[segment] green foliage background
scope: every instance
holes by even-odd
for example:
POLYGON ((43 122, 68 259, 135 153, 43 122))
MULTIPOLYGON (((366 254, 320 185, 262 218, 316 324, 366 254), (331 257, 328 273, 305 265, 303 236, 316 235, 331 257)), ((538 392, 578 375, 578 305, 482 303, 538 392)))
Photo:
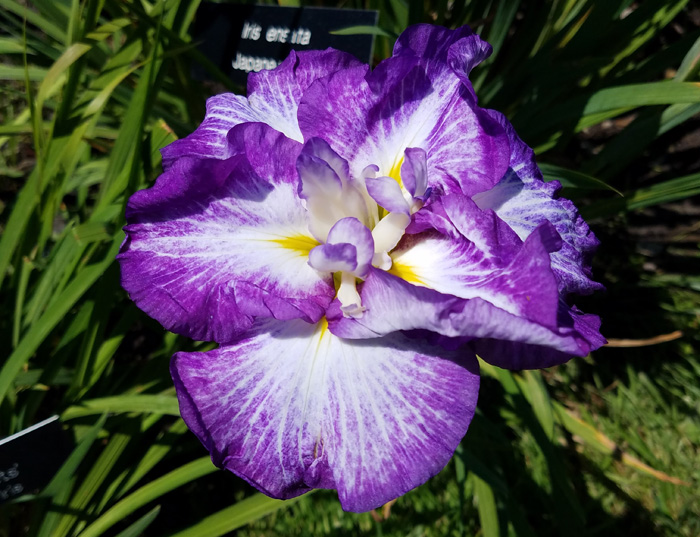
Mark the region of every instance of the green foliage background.
POLYGON ((395 37, 410 23, 424 21, 453 27, 468 23, 494 46, 494 55, 472 74, 481 104, 507 113, 523 139, 537 151, 546 179, 560 179, 604 242, 596 261, 596 276, 608 286, 608 293, 580 300, 583 309, 602 315, 605 335, 616 345, 545 372, 512 373, 484 365, 478 415, 453 460, 439 476, 372 515, 343 513, 332 492, 321 491, 289 502, 273 501, 211 465, 206 453, 180 420, 167 364, 174 351, 212 348, 171 335, 135 308, 121 289, 114 257, 121 242, 124 206, 130 193, 152 184, 161 169, 158 149, 193 130, 203 116, 205 98, 212 92, 189 78, 191 61, 203 61, 221 90, 241 91, 201 58, 188 34, 200 0, 0 0, 0 289, 1 303, 0 436, 9 435, 56 413, 77 441, 76 449, 44 490, 0 505, 0 535, 46 537, 120 535, 215 537, 237 530, 240 536, 335 535, 453 536, 608 535, 700 536, 700 457, 698 325, 700 310, 700 203, 700 9, 687 0, 493 0, 457 1, 377 0, 341 2, 342 7, 379 9, 380 19, 375 48, 376 60, 388 56, 395 37))

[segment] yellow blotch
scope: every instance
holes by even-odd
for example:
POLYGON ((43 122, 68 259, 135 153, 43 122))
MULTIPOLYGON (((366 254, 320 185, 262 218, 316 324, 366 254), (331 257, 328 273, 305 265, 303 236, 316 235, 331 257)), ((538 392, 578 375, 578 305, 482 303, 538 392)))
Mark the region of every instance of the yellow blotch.
POLYGON ((395 162, 388 174, 388 176, 396 180, 403 189, 403 186, 401 176, 401 168, 404 161, 404 155, 399 160, 395 162))
POLYGON ((278 244, 284 248, 291 250, 297 253, 301 256, 308 256, 311 249, 312 249, 320 244, 315 238, 302 235, 296 235, 279 239, 269 240, 272 242, 278 244))
POLYGON ((401 263, 394 260, 391 267, 388 272, 412 284, 422 286, 426 286, 426 285, 415 272, 412 267, 401 263))
POLYGON ((319 332, 320 338, 324 336, 328 329, 328 322, 326 317, 325 316, 320 319, 317 325, 317 332, 319 332))

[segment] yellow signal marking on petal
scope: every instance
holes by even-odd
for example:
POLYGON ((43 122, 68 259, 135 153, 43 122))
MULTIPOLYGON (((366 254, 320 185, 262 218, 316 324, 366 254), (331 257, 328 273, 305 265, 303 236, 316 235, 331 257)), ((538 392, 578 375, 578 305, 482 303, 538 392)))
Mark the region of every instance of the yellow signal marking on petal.
MULTIPOLYGON (((401 168, 403 164, 404 160, 404 156, 401 156, 401 158, 395 161, 389 172, 387 176, 392 178, 396 181, 403 190, 403 185, 401 177, 401 168)), ((379 206, 378 208, 379 216, 379 220, 380 220, 389 213, 383 207, 379 206)))
POLYGON ((393 260, 392 265, 388 272, 412 284, 427 287, 426 285, 415 272, 412 267, 393 260))
POLYGON ((340 287, 342 274, 341 272, 334 272, 333 275, 334 286, 336 293, 340 287))
POLYGON ((314 360, 321 351, 321 345, 323 340, 326 335, 330 334, 328 327, 328 322, 325 316, 317 323, 314 335, 317 336, 316 347, 313 353, 314 360))
POLYGON ((396 180, 403 189, 403 185, 401 177, 401 168, 403 164, 404 160, 404 156, 401 156, 401 158, 395 162, 389 172, 388 176, 396 180))
POLYGON ((271 240, 269 241, 278 244, 284 248, 295 251, 301 256, 308 256, 311 249, 312 249, 320 244, 315 238, 298 234, 294 236, 271 240))

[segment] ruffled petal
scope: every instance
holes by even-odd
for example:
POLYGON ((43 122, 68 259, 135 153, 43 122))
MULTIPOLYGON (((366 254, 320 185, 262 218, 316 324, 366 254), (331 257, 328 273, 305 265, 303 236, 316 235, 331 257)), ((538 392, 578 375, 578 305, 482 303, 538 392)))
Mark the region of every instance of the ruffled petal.
POLYGON ((582 314, 574 308, 570 309, 560 302, 556 327, 550 327, 505 311, 480 298, 462 299, 427 288, 413 285, 387 272, 374 269, 362 285, 360 290, 365 311, 361 318, 348 318, 343 316, 335 300, 326 314, 331 332, 344 339, 379 337, 400 330, 427 330, 461 342, 466 338, 472 340, 470 344, 483 359, 497 366, 512 369, 542 368, 565 362, 573 356, 585 356, 605 343, 598 330, 601 321, 595 316, 582 314))
POLYGON ((180 158, 158 180, 153 188, 135 193, 128 203, 126 237, 118 257, 122 270, 122 284, 138 306, 170 330, 200 340, 230 341, 251 324, 256 316, 284 319, 300 318, 310 322, 319 321, 334 294, 332 277, 317 272, 307 264, 308 252, 318 244, 309 234, 307 214, 296 194, 298 187, 293 165, 300 146, 278 133, 269 139, 260 134, 267 126, 252 124, 241 128, 241 136, 247 128, 261 144, 259 150, 267 154, 278 150, 273 166, 252 165, 243 154, 224 161, 180 158))
MULTIPOLYGON (((312 84, 302 97, 298 112, 299 125, 305 137, 322 136, 342 156, 351 162, 351 174, 358 176, 369 163, 378 165, 380 175, 392 176, 392 170, 398 169, 407 148, 422 148, 428 156, 427 169, 429 185, 450 192, 457 191, 470 195, 490 188, 499 181, 507 169, 510 151, 507 136, 501 125, 476 105, 473 97, 448 64, 448 46, 436 46, 423 51, 425 57, 417 56, 414 52, 398 54, 384 61, 371 74, 361 68, 345 70, 319 80, 312 84)), ((447 39, 444 44, 455 42, 447 39)))
POLYGON ((297 321, 263 324, 232 345, 205 353, 177 353, 170 368, 176 385, 183 419, 209 450, 216 465, 227 468, 272 497, 291 498, 314 488, 336 488, 343 508, 354 512, 374 509, 428 480, 445 466, 466 431, 474 413, 479 382, 476 360, 470 350, 449 351, 397 333, 368 341, 344 341, 332 335, 323 324, 310 325, 297 321))
POLYGON ((506 118, 498 112, 489 111, 493 118, 499 121, 507 131, 511 145, 510 168, 501 181, 491 190, 477 194, 473 199, 481 209, 493 209, 523 240, 542 222, 548 221, 555 227, 564 242, 560 250, 552 253, 552 268, 557 278, 560 291, 564 296, 571 293, 586 294, 602 289, 602 285, 592 280, 591 258, 599 243, 595 236, 572 203, 566 199, 556 197, 560 186, 558 182, 545 183, 535 161, 533 151, 519 138, 506 118))
POLYGON ((426 72, 432 78, 436 78, 444 71, 449 68, 448 62, 450 49, 455 43, 475 35, 471 29, 465 25, 454 30, 430 24, 418 24, 409 27, 401 34, 394 45, 393 56, 415 56, 425 68, 426 72))
POLYGON ((225 136, 231 128, 241 123, 264 121, 257 111, 253 110, 244 96, 227 93, 214 96, 207 99, 205 119, 195 131, 186 137, 176 141, 161 149, 163 169, 167 170, 176 159, 183 157, 192 157, 226 159, 232 155, 225 136))
POLYGON ((475 93, 468 77, 472 69, 490 56, 493 50, 490 44, 484 41, 478 35, 474 34, 460 39, 451 45, 448 51, 448 63, 450 67, 464 85, 476 99, 475 93))
POLYGON ((175 159, 185 156, 224 159, 232 157, 231 148, 226 142, 226 135, 230 129, 239 124, 249 122, 263 122, 291 139, 301 142, 303 138, 298 125, 296 115, 299 101, 306 88, 316 80, 337 71, 362 64, 349 53, 328 49, 324 51, 294 51, 275 69, 250 74, 248 80, 248 98, 231 94, 222 94, 208 99, 205 119, 195 132, 183 139, 177 141, 162 149, 163 165, 166 169, 175 159))
POLYGON ((561 302, 559 312, 561 328, 560 332, 565 334, 567 346, 573 343, 578 347, 575 352, 563 352, 560 347, 555 347, 516 341, 512 341, 487 338, 476 340, 471 344, 481 358, 490 363, 499 367, 511 369, 532 369, 549 367, 564 363, 570 359, 572 355, 584 356, 601 347, 607 342, 600 332, 601 321, 597 315, 585 314, 575 307, 569 307, 561 302))
MULTIPOLYGON (((460 298, 481 298, 510 313, 530 319, 551 327, 556 326, 556 310, 559 297, 555 279, 550 267, 550 253, 562 245, 554 228, 546 222, 530 235, 524 243, 491 211, 481 211, 467 197, 446 196, 430 208, 444 207, 445 221, 454 226, 454 232, 446 234, 430 231, 405 236, 391 255, 393 262, 391 272, 413 284, 423 286, 460 298)), ((428 210, 417 213, 431 214, 428 210)))

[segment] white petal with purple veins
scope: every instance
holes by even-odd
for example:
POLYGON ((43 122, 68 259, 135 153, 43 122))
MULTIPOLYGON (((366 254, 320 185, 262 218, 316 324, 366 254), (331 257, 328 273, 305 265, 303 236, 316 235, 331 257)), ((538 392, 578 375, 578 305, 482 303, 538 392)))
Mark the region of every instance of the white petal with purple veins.
POLYGON ((296 184, 282 181, 273 184, 257 175, 243 158, 235 157, 230 161, 180 159, 162 176, 154 188, 139 193, 130 200, 128 217, 131 223, 125 227, 127 238, 118 257, 122 270, 122 284, 139 306, 169 329, 199 340, 231 341, 239 332, 251 324, 254 316, 271 316, 282 319, 299 318, 314 322, 321 318, 334 293, 331 277, 313 270, 307 263, 309 250, 318 244, 309 234, 307 214, 296 195, 296 184), (212 185, 214 177, 220 184, 212 185))
POLYGON ((275 498, 291 498, 313 488, 336 488, 344 510, 363 511, 376 508, 426 481, 445 466, 466 430, 474 412, 479 384, 476 360, 468 349, 451 352, 399 334, 367 341, 344 341, 332 335, 323 324, 310 325, 297 320, 284 323, 264 323, 234 345, 205 353, 177 353, 170 367, 176 384, 183 418, 212 454, 213 462, 234 472, 275 498))

